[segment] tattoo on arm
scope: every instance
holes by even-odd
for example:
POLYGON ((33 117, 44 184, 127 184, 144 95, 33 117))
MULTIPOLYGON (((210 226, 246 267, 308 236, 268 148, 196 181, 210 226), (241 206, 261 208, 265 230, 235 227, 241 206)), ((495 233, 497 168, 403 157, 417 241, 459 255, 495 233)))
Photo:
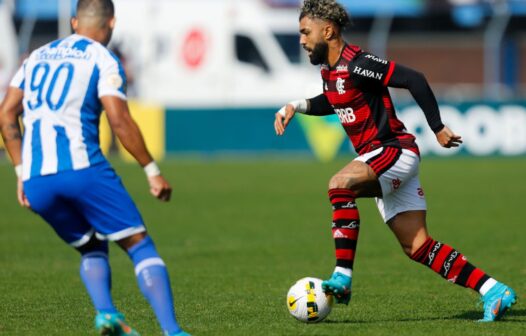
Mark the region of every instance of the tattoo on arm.
POLYGON ((20 128, 18 123, 9 123, 2 128, 2 136, 5 144, 6 143, 15 140, 21 140, 22 138, 20 128))

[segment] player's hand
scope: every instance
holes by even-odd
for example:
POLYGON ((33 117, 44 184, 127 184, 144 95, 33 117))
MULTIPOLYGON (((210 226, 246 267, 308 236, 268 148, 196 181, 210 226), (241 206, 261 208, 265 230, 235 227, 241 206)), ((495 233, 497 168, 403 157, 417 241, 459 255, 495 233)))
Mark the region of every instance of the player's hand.
POLYGON ((148 181, 150 186, 150 191, 152 195, 162 201, 166 202, 170 200, 171 196, 172 189, 168 182, 164 178, 161 174, 157 176, 148 177, 148 181))
POLYGON ((463 143, 461 136, 457 135, 450 130, 446 125, 442 130, 436 133, 436 136, 437 140, 442 147, 447 148, 457 147, 461 144, 463 143))
POLYGON ((30 204, 24 192, 23 188, 23 184, 22 179, 19 178, 17 184, 17 197, 18 201, 21 206, 26 208, 30 208, 30 204))
POLYGON ((295 109, 293 105, 289 104, 285 106, 279 111, 275 114, 275 119, 274 126, 276 134, 279 136, 283 135, 287 126, 294 116, 295 114, 295 109), (285 114, 284 116, 283 114, 283 110, 285 114))

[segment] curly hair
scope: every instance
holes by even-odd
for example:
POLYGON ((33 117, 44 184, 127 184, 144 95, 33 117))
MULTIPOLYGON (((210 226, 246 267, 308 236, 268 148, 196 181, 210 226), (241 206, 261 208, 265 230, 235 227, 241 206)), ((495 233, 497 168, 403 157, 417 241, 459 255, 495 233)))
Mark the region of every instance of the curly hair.
POLYGON ((344 29, 349 26, 351 22, 348 14, 342 5, 341 5, 334 0, 305 0, 302 7, 301 6, 300 20, 305 17, 316 18, 327 21, 330 21, 337 25, 340 29, 344 29))

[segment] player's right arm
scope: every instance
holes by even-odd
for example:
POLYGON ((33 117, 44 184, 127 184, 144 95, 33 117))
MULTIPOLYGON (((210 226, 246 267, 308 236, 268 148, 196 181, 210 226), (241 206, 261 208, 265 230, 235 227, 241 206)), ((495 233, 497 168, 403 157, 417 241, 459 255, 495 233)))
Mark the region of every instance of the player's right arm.
POLYGON ((4 100, 0 106, 0 127, 5 147, 8 152, 15 167, 22 163, 21 156, 21 145, 22 137, 19 122, 19 117, 23 110, 22 104, 23 96, 23 92, 21 89, 14 87, 9 87, 4 100))
POLYGON ((332 107, 323 93, 317 96, 309 99, 294 101, 282 107, 275 115, 274 127, 277 135, 283 135, 287 126, 296 113, 300 113, 308 115, 319 116, 323 116, 333 114, 334 112, 332 107))
POLYGON ((19 123, 19 117, 23 111, 23 107, 22 103, 23 99, 23 90, 17 87, 11 86, 8 89, 4 100, 0 106, 0 129, 4 142, 5 147, 10 156, 15 169, 18 180, 17 191, 17 198, 20 205, 26 207, 31 207, 24 193, 21 175, 22 175, 22 161, 21 154, 22 136, 19 123))

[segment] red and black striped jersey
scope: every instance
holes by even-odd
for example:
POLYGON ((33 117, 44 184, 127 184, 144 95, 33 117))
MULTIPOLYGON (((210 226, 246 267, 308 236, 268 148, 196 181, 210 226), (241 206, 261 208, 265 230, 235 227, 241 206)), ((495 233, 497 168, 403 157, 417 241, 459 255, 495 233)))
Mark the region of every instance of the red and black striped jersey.
POLYGON ((360 49, 357 45, 345 45, 338 62, 332 67, 326 64, 321 65, 324 94, 334 111, 338 116, 357 153, 362 154, 383 146, 392 146, 411 150, 419 155, 419 151, 414 136, 406 131, 404 124, 397 118, 394 106, 387 86, 395 68, 395 63, 377 57, 360 49))

